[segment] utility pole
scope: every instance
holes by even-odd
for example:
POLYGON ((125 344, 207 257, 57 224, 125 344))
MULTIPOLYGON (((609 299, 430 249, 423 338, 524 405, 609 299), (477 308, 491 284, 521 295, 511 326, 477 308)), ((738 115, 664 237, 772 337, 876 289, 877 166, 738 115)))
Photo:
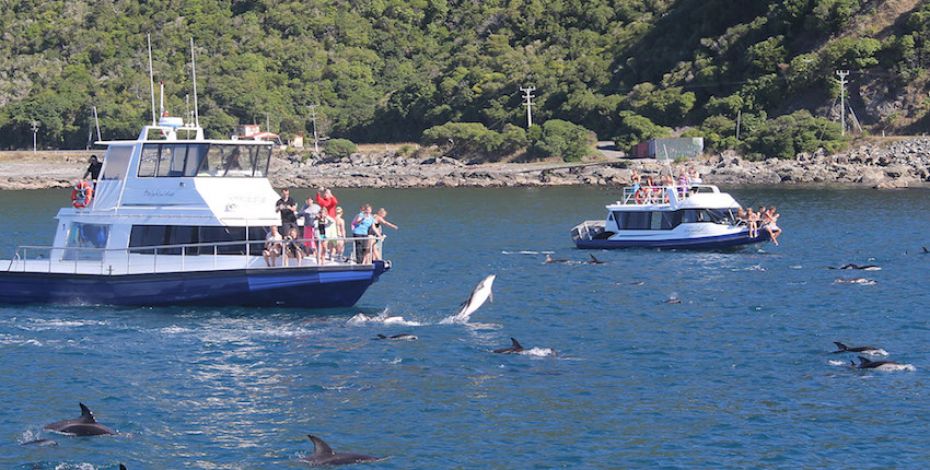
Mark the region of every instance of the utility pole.
POLYGON ((736 127, 736 138, 738 142, 740 140, 741 120, 741 109, 738 110, 738 111, 736 127))
POLYGON ((311 113, 311 117, 313 126, 314 148, 314 153, 319 154, 318 138, 316 122, 316 118, 315 109, 317 105, 313 104, 308 106, 311 113))
POLYGON ((525 87, 520 87, 521 92, 523 92, 525 101, 524 105, 527 109, 527 128, 529 129, 532 125, 532 114, 531 110, 533 105, 532 100, 535 96, 531 93, 537 89, 533 86, 525 87))
POLYGON ((33 120, 31 124, 31 128, 33 132, 33 152, 36 153, 37 151, 37 133, 40 126, 39 122, 35 120, 33 120))
POLYGON ((846 113, 845 100, 846 85, 847 83, 846 78, 849 74, 849 70, 837 70, 836 74, 839 78, 839 82, 841 89, 841 135, 845 136, 846 132, 846 122, 845 117, 846 113))
POLYGON ((266 127, 265 132, 271 132, 270 129, 270 119, 269 114, 270 113, 266 112, 266 127))

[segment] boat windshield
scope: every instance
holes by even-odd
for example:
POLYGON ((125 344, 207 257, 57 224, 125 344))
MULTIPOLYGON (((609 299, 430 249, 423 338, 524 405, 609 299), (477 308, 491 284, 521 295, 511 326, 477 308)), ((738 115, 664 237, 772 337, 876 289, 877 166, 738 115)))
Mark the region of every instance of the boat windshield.
POLYGON ((156 143, 144 144, 138 172, 138 177, 266 177, 271 152, 271 145, 218 144, 200 143, 156 143))

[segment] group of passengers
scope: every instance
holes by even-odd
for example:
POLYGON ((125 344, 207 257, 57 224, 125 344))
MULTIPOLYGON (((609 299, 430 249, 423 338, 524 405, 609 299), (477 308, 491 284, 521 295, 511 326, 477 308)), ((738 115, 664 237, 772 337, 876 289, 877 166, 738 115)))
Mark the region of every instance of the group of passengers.
POLYGON ((765 229, 768 233, 772 242, 776 245, 779 244, 777 240, 782 231, 777 225, 777 221, 780 216, 777 212, 775 206, 769 207, 760 206, 757 213, 751 207, 745 210, 741 207, 736 214, 737 223, 745 224, 749 229, 749 237, 754 238, 759 237, 759 229, 765 229))
POLYGON ((668 173, 658 176, 659 180, 657 185, 656 180, 650 175, 645 176, 645 180, 634 168, 631 173, 631 184, 633 199, 637 204, 652 203, 657 201, 668 202, 667 188, 672 188, 677 191, 679 199, 687 196, 689 190, 695 185, 702 184, 703 180, 694 166, 686 168, 682 167, 668 173), (674 172, 679 175, 677 180, 673 177, 674 172))
MULTIPOLYGON (((347 261, 344 255, 347 234, 343 208, 338 205, 339 201, 328 188, 320 188, 314 197, 308 197, 303 207, 298 211, 296 202, 290 195, 289 189, 285 188, 274 207, 281 217, 281 228, 271 226, 262 253, 268 267, 274 266, 278 257, 282 258, 283 265, 287 267, 289 259, 296 259, 299 266, 305 257, 314 256, 318 265, 322 265, 327 261, 347 261), (303 220, 303 232, 301 237, 298 222, 299 218, 303 220)), ((396 225, 386 220, 387 212, 383 207, 373 214, 371 204, 364 204, 359 213, 352 221, 350 225, 354 242, 355 262, 362 264, 369 264, 374 260, 381 260, 381 244, 384 237, 382 225, 397 229, 396 225)))

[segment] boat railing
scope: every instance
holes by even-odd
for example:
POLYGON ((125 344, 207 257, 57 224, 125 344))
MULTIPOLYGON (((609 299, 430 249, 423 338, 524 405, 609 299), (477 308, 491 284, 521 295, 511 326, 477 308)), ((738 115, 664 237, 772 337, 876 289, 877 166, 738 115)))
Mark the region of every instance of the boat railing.
POLYGON ((670 204, 669 189, 675 190, 678 201, 686 199, 695 194, 702 193, 719 193, 719 189, 715 185, 693 184, 695 185, 651 186, 646 186, 636 185, 623 188, 623 197, 620 203, 624 205, 647 205, 670 204))
POLYGON ((214 270, 219 269, 280 269, 316 265, 317 256, 316 251, 325 245, 324 265, 348 265, 371 266, 374 260, 373 251, 377 248, 379 253, 386 237, 361 237, 311 238, 283 239, 279 241, 251 240, 164 245, 156 245, 122 248, 66 247, 23 245, 17 247, 6 271, 113 275, 118 274, 139 274, 214 270), (264 258, 266 246, 273 247, 279 245, 270 267, 264 258), (301 253, 299 260, 287 255, 289 244, 294 244, 301 253), (310 247, 314 247, 314 253, 308 253, 310 247), (346 247, 349 253, 346 257, 346 247))

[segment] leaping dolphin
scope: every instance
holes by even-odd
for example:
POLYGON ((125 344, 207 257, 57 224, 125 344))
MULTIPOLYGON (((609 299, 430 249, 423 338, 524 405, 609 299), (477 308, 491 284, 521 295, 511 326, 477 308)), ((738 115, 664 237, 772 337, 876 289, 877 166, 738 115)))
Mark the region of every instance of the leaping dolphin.
POLYGON ((502 354, 508 354, 519 353, 524 351, 524 347, 514 338, 510 337, 512 344, 509 348, 502 348, 493 350, 493 353, 502 354))
POLYGON ((883 349, 870 346, 864 346, 850 347, 840 342, 832 342, 837 346, 838 350, 832 352, 832 354, 836 354, 849 352, 858 353, 862 353, 874 355, 887 355, 887 352, 883 349))
POLYGON ((493 301, 492 287, 496 276, 492 274, 488 276, 475 287, 470 296, 462 305, 458 313, 442 321, 443 324, 454 323, 463 323, 467 322, 470 316, 488 300, 493 301))
POLYGON ((302 458, 301 460, 313 466, 346 465, 367 462, 371 462, 383 460, 382 458, 352 453, 337 453, 326 443, 321 439, 313 435, 308 435, 308 437, 314 445, 314 453, 310 456, 302 458))
POLYGON ((64 434, 79 436, 88 436, 109 435, 116 434, 114 431, 101 424, 97 423, 91 410, 82 403, 79 403, 82 413, 79 418, 59 421, 46 425, 44 429, 64 434))

